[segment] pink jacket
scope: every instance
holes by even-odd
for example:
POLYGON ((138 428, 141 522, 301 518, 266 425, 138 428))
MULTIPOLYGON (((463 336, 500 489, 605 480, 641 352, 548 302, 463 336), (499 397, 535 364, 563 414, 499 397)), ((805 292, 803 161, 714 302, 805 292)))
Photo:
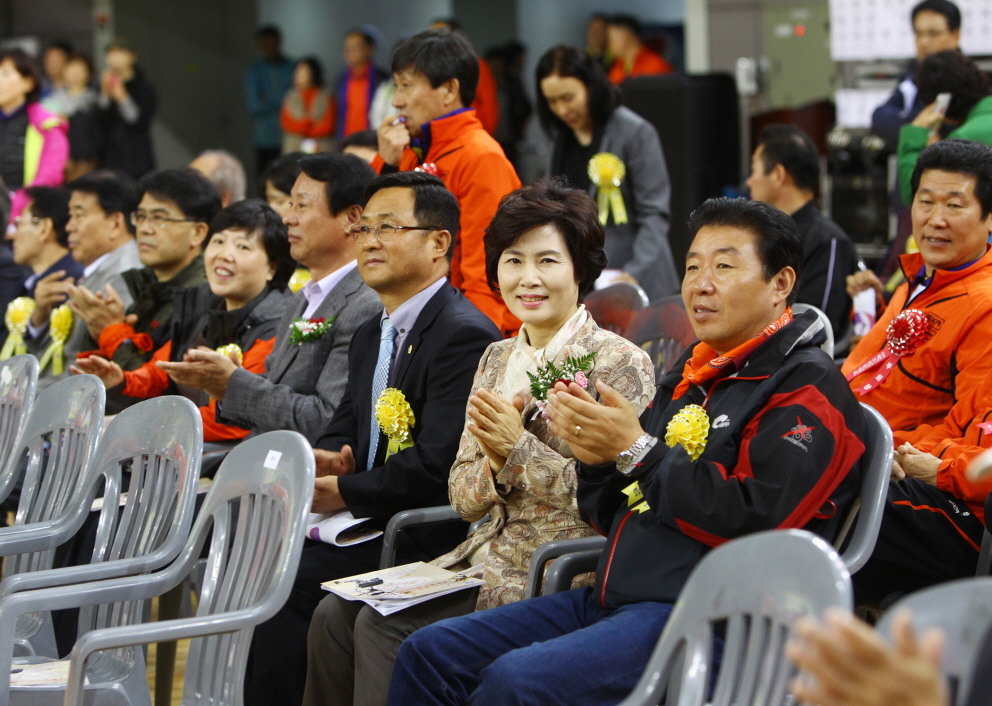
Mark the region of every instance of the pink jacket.
MULTIPOLYGON (((68 125, 64 119, 42 107, 38 102, 27 104, 26 108, 29 121, 29 125, 25 138, 24 171, 24 186, 58 186, 64 182, 64 169, 69 156, 68 125)), ((30 200, 22 187, 12 194, 11 222, 18 216, 30 200)))

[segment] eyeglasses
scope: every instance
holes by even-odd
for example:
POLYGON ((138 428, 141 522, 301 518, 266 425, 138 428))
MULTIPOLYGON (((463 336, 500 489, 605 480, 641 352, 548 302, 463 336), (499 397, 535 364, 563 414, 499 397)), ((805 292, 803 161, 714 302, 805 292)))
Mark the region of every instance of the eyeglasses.
POLYGON ((443 230, 443 228, 438 226, 399 226, 384 222, 370 226, 353 226, 348 230, 357 243, 367 240, 370 234, 374 234, 380 242, 387 242, 393 240, 400 231, 425 230, 423 231, 443 230))
POLYGON ((37 217, 31 217, 19 216, 13 220, 14 227, 19 227, 28 223, 32 224, 36 224, 40 223, 44 219, 37 217))
POLYGON ((165 223, 186 222, 200 222, 196 219, 188 218, 170 218, 157 213, 149 215, 141 212, 136 212, 131 214, 130 219, 131 224, 136 227, 144 226, 146 222, 152 227, 157 229, 165 223))

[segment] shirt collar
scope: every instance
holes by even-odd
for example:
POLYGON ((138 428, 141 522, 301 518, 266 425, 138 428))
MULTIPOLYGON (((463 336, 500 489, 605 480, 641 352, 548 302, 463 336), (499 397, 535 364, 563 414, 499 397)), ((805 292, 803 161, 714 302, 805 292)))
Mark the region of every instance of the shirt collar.
POLYGON ((389 318, 399 335, 406 335, 412 329, 427 302, 447 283, 446 275, 442 277, 404 302, 390 315, 384 309, 380 319, 389 318))
POLYGON ((357 260, 353 260, 335 270, 320 280, 311 280, 304 285, 302 291, 309 304, 313 303, 316 298, 322 301, 347 274, 357 267, 357 260))
POLYGON ((429 152, 431 143, 431 127, 433 123, 462 113, 473 109, 470 107, 463 107, 450 112, 421 125, 421 137, 411 139, 410 148, 416 150, 421 161, 424 160, 429 152))
POLYGON ((90 276, 93 272, 97 270, 100 266, 110 255, 112 251, 99 257, 88 265, 85 266, 83 272, 83 278, 90 276))

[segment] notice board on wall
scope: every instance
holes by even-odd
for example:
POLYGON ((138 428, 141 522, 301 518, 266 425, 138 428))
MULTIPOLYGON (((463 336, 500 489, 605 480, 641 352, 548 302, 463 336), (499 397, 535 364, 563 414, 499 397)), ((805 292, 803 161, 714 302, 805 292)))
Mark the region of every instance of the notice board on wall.
MULTIPOLYGON (((912 9, 919 0, 830 0, 830 35, 831 56, 834 61, 851 61, 911 58, 916 54, 910 16, 912 9)), ((971 56, 992 55, 992 0, 953 0, 962 11, 961 46, 963 53, 971 56)))

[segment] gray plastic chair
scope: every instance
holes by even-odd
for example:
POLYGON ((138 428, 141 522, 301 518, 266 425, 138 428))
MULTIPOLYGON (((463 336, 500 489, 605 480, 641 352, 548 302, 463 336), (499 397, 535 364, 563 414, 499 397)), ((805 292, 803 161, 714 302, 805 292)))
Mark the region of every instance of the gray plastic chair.
MULTIPOLYGON (((846 538, 850 534, 851 540, 842 552, 841 557, 850 573, 855 573, 868 561, 876 544, 886 500, 893 454, 892 434, 886 421, 879 413, 868 405, 862 404, 866 423, 867 439, 860 497, 855 502, 835 543, 835 548, 842 547, 846 538)), ((585 538, 545 543, 535 553, 531 564, 525 596, 546 595, 568 590, 575 576, 595 570, 606 539, 602 537, 585 538), (542 582, 537 582, 538 570, 551 560, 542 582)))
POLYGON ((832 359, 834 356, 834 338, 832 325, 828 317, 822 310, 815 306, 798 302, 791 305, 794 314, 799 314, 808 311, 814 311, 817 315, 824 327, 828 339, 820 346, 832 359))
MULTIPOLYGON (((86 583, 74 586, 78 605, 96 605, 111 602, 154 598, 179 584, 194 567, 206 542, 210 540, 206 571, 196 617, 94 630, 82 636, 73 648, 64 704, 81 705, 84 697, 84 670, 92 683, 85 686, 86 702, 104 704, 150 704, 147 686, 142 694, 127 692, 127 681, 93 673, 87 666, 95 652, 149 643, 192 638, 187 663, 182 704, 242 704, 245 666, 253 627, 275 615, 288 598, 297 570, 313 494, 315 466, 312 450, 304 437, 296 432, 274 431, 246 440, 231 451, 219 469, 179 558, 165 569, 151 574, 86 583)), ((58 691, 41 687, 30 691, 40 694, 58 691)))
MULTIPOLYGON (((389 568, 395 565, 399 536, 400 532, 413 526, 465 520, 449 505, 406 510, 397 513, 391 517, 383 533, 383 547, 380 560, 379 569, 389 568)), ((488 521, 488 514, 470 525, 468 531, 468 536, 488 521)))
POLYGON ((22 432, 34 399, 39 371, 38 359, 32 355, 25 354, 12 357, 0 363, 0 469, 6 467, 16 443, 22 432))
POLYGON ((837 553, 822 538, 801 530, 759 532, 727 543, 708 553, 692 572, 677 601, 640 681, 621 706, 653 706, 663 702, 669 706, 688 706, 744 704, 751 706, 779 706, 786 703, 788 683, 796 671, 782 652, 798 616, 820 617, 830 606, 850 610, 854 604, 850 576, 837 553), (726 620, 726 630, 722 658, 711 699, 714 626, 726 620))
MULTIPOLYGON (((69 540, 80 527, 88 509, 73 501, 101 434, 104 411, 105 389, 99 378, 89 375, 79 375, 64 379, 44 390, 36 399, 21 434, 0 475, 0 502, 10 494, 23 470, 24 474, 14 526, 0 529, 0 556, 6 556, 4 578, 52 568, 55 548, 69 540)), ((17 655, 45 654, 56 655, 54 637, 50 625, 42 627, 44 616, 26 615, 19 620, 18 634, 26 637, 17 641, 17 655)))
POLYGON ((913 593, 895 603, 878 624, 878 631, 891 640, 893 616, 901 609, 909 609, 912 613, 912 624, 917 635, 928 628, 937 627, 944 631, 946 639, 941 666, 948 683, 951 706, 965 705, 971 687, 973 672, 983 639, 992 625, 992 578, 968 578, 945 583, 913 593))
MULTIPOLYGON (((11 656, 4 647, 31 636, 15 631, 20 617, 27 613, 77 607, 75 584, 139 574, 160 569, 176 558, 188 537, 193 518, 201 455, 202 423, 198 409, 187 398, 171 396, 146 400, 123 411, 111 421, 74 499, 80 518, 86 515, 101 485, 104 489, 91 564, 13 575, 0 583, 0 705, 7 705, 11 656), (119 502, 122 491, 128 493, 123 508, 119 502), (127 474, 131 481, 123 488, 127 474)), ((143 600, 84 608, 80 613, 78 635, 102 627, 140 622, 143 612, 143 600)), ((131 648, 101 653, 99 662, 90 665, 94 673, 108 674, 129 673, 147 686, 142 653, 131 648)), ((24 701, 18 694, 11 701, 24 701)))

